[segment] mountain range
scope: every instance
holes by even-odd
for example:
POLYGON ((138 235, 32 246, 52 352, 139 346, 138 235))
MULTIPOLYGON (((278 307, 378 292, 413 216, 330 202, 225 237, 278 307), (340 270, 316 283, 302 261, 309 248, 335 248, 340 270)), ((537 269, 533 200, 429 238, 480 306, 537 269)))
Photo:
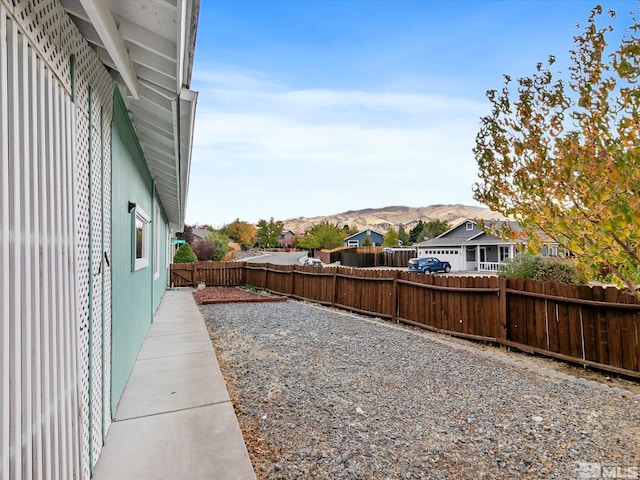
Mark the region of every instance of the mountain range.
POLYGON ((391 206, 380 208, 370 208, 358 210, 351 210, 341 213, 330 215, 310 217, 300 217, 282 220, 285 230, 289 230, 295 233, 302 232, 313 226, 326 221, 331 224, 346 225, 361 230, 369 228, 384 234, 390 226, 397 230, 401 225, 407 231, 411 230, 421 219, 424 223, 434 220, 441 220, 449 222, 453 226, 466 219, 504 219, 504 216, 485 207, 471 206, 456 204, 450 205, 434 205, 423 207, 391 206))

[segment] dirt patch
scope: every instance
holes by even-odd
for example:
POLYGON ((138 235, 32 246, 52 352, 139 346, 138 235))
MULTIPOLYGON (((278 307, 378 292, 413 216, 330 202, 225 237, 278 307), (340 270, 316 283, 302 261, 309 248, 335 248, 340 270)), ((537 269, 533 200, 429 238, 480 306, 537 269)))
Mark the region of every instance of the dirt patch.
POLYGON ((267 291, 250 289, 241 287, 208 287, 201 290, 194 291, 194 296, 197 303, 201 305, 224 303, 253 302, 263 302, 286 301, 286 297, 274 295, 267 291))

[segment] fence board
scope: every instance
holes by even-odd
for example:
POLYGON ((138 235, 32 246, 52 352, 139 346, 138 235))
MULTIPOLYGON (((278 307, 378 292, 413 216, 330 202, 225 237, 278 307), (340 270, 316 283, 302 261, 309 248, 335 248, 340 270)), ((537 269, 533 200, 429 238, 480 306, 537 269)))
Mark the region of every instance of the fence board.
MULTIPOLYGON (((476 332, 483 336, 492 336, 490 330, 493 330, 490 325, 497 320, 492 308, 488 308, 484 315, 482 311, 482 297, 475 295, 468 295, 469 308, 468 312, 469 318, 468 317, 470 332, 476 332)), ((487 287, 486 277, 481 277, 473 283, 470 277, 462 279, 464 280, 465 287, 469 288, 474 283, 480 287, 483 288, 487 287)))
MULTIPOLYGON (((566 353, 576 358, 583 358, 582 333, 582 317, 583 305, 579 303, 565 303, 566 310, 559 310, 560 320, 566 315, 567 326, 566 333, 567 337, 566 344, 566 353)), ((576 299, 582 300, 582 291, 580 286, 574 285, 561 285, 558 292, 576 299)), ((563 340, 559 337, 558 341, 559 343, 563 340)), ((592 294, 589 291, 589 297, 592 294)))
MULTIPOLYGON (((547 323, 547 336, 545 345, 537 345, 541 348, 544 348, 549 351, 560 353, 569 353, 568 340, 569 325, 567 315, 560 315, 560 309, 564 308, 566 311, 566 304, 560 303, 552 298, 544 298, 545 306, 545 312, 547 323)), ((536 282, 539 286, 542 283, 542 293, 553 297, 561 295, 562 291, 560 289, 564 286, 552 282, 536 282)), ((539 293, 540 288, 536 289, 539 293)))
MULTIPOLYGON (((596 330, 599 308, 591 308, 587 306, 583 306, 582 312, 583 320, 584 348, 584 360, 599 362, 597 342, 597 328, 596 330)), ((602 291, 602 289, 583 287, 581 287, 590 291, 584 293, 586 297, 596 301, 599 295, 602 291)))
MULTIPOLYGON (((608 317, 610 312, 601 308, 597 310, 598 315, 595 326, 596 328, 596 342, 597 360, 601 363, 610 364, 608 345, 608 317)), ((605 292, 603 288, 598 287, 593 290, 599 293, 599 298, 604 300, 605 296, 605 292)))
MULTIPOLYGON (((621 327, 621 337, 623 340, 623 353, 625 368, 634 371, 640 371, 640 310, 636 310, 633 314, 627 316, 621 327)), ((637 305, 639 303, 637 299, 625 292, 621 292, 618 301, 624 303, 637 305)))
MULTIPOLYGON (((537 348, 549 349, 550 333, 550 329, 555 323, 555 312, 553 308, 553 303, 548 302, 547 299, 537 298, 531 298, 531 313, 528 317, 527 329, 532 325, 533 331, 527 330, 530 337, 529 342, 533 341, 537 348)), ((544 290, 545 285, 540 282, 536 282, 528 286, 536 293, 546 293, 544 290)))
MULTIPOLYGON (((620 326, 621 320, 620 316, 621 312, 615 309, 607 313, 607 349, 609 357, 609 364, 622 368, 624 364, 622 356, 622 352, 621 331, 620 326)), ((617 302, 618 298, 618 290, 614 288, 607 288, 605 291, 605 301, 617 302)))
MULTIPOLYGON (((567 313, 567 320, 569 325, 567 330, 567 334, 569 338, 568 343, 568 354, 575 358, 583 358, 582 344, 581 325, 582 305, 578 304, 570 304, 567 313)), ((576 287, 562 286, 567 290, 571 289, 574 296, 581 299, 581 288, 578 286, 576 287)))
MULTIPOLYGON (((425 324, 439 328, 443 328, 443 318, 439 309, 442 302, 441 297, 441 291, 436 289, 426 289, 427 294, 425 301, 428 305, 429 316, 425 324)), ((422 278, 424 284, 432 284, 435 282, 434 277, 429 276, 422 278)))
POLYGON ((491 302, 485 301, 484 304, 488 303, 489 305, 488 311, 490 312, 489 320, 490 324, 489 330, 490 332, 490 336, 500 339, 506 339, 506 324, 507 320, 506 315, 506 299, 503 300, 503 296, 506 297, 506 291, 502 288, 504 279, 500 279, 495 276, 487 276, 487 287, 497 291, 498 299, 497 301, 491 302))
MULTIPOLYGON (((507 338, 514 342, 526 345, 526 326, 523 318, 522 307, 522 299, 516 295, 505 295, 507 307, 506 306, 507 329, 507 338)), ((506 291, 511 290, 520 291, 524 290, 524 280, 520 279, 507 279, 507 287, 506 291)))

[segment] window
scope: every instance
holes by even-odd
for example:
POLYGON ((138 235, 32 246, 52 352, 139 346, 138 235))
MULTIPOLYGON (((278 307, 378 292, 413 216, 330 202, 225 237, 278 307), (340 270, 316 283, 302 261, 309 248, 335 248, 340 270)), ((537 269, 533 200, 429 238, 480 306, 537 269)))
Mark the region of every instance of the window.
POLYGON ((474 227, 472 222, 467 222, 466 225, 466 229, 467 231, 471 231, 475 228, 474 227))
POLYGON ((509 250, 510 250, 509 246, 499 246, 499 261, 503 261, 508 258, 509 258, 509 250))
POLYGON ((466 250, 466 258, 468 262, 475 262, 476 260, 476 247, 467 247, 466 250))
POLYGON ((150 218, 140 207, 136 206, 135 209, 135 214, 133 234, 133 243, 134 261, 133 270, 136 271, 149 266, 149 236, 150 230, 149 226, 150 222, 150 218))
POLYGON ((154 245, 153 253, 154 273, 154 280, 159 277, 160 269, 160 223, 159 219, 160 215, 160 210, 156 199, 154 199, 154 239, 153 237, 154 245))

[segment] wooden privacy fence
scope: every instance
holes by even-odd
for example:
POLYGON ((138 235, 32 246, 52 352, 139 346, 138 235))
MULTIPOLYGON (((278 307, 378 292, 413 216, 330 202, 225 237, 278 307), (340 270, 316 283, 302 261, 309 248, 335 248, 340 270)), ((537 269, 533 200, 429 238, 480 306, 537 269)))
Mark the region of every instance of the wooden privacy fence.
POLYGON ((245 268, 243 263, 237 262, 195 262, 191 263, 170 264, 170 286, 174 287, 195 286, 203 282, 209 286, 232 286, 245 284, 244 276, 245 268))
POLYGON ((409 259, 417 256, 415 251, 384 252, 378 246, 374 249, 358 248, 346 249, 339 251, 339 260, 342 266, 355 267, 378 267, 382 266, 391 267, 407 267, 409 259))
POLYGON ((614 287, 578 286, 484 276, 423 275, 395 270, 367 270, 343 267, 324 268, 265 264, 199 262, 194 264, 171 265, 171 282, 176 286, 196 285, 201 282, 211 285, 249 285, 292 297, 417 326, 438 332, 466 338, 497 343, 522 350, 630 376, 640 378, 640 300, 614 287))

